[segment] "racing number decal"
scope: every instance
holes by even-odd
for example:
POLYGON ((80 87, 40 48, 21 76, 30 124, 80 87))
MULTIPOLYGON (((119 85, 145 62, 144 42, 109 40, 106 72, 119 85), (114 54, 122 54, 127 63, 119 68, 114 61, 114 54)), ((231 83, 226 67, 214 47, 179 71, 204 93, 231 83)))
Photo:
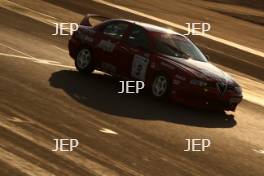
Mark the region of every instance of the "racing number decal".
POLYGON ((149 59, 142 56, 136 54, 133 59, 132 66, 132 71, 131 73, 132 77, 142 81, 146 80, 145 79, 146 74, 149 61, 149 59))

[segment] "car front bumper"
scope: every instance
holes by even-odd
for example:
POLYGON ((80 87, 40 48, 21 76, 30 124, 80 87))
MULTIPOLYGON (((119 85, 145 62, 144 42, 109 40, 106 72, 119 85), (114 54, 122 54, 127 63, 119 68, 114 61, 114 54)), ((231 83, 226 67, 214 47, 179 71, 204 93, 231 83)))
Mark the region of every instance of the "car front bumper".
POLYGON ((173 89, 171 93, 170 98, 174 101, 179 102, 186 105, 192 106, 198 108, 203 108, 215 110, 220 110, 235 111, 235 110, 237 106, 242 100, 243 99, 242 95, 237 95, 233 93, 229 92, 227 92, 223 95, 218 95, 220 94, 216 91, 207 91, 207 92, 199 90, 191 89, 192 90, 180 89, 173 89))

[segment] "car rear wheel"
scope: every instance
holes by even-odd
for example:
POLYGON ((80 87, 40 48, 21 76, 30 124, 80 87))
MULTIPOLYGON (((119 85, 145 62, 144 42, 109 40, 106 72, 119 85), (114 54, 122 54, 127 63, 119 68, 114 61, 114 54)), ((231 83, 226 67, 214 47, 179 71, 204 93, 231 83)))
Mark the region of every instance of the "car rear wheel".
POLYGON ((151 91, 153 96, 160 99, 160 98, 164 98, 168 95, 170 83, 168 77, 164 74, 157 74, 154 79, 153 83, 152 84, 151 91))
POLYGON ((91 73, 94 69, 93 63, 92 61, 92 57, 90 49, 86 48, 84 48, 79 51, 75 60, 75 65, 78 71, 82 73, 91 73))

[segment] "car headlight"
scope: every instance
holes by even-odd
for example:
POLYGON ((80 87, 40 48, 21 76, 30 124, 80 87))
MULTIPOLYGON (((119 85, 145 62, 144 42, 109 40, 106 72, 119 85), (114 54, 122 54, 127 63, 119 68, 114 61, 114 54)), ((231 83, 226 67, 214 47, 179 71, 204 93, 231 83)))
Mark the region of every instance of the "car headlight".
POLYGON ((207 83, 205 81, 197 80, 192 80, 191 79, 190 84, 198 86, 203 87, 207 86, 207 83))

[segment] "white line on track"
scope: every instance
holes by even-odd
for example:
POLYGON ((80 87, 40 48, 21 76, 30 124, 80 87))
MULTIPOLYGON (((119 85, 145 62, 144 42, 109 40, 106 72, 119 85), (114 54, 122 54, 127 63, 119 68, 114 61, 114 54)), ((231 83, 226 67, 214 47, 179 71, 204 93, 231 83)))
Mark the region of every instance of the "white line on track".
POLYGON ((0 45, 14 51, 26 56, 30 58, 34 58, 34 57, 28 54, 23 52, 10 47, 2 43, 0 43, 0 45))
POLYGON ((68 53, 68 51, 59 47, 58 47, 54 45, 53 46, 53 47, 65 53, 68 53))
POLYGON ((103 133, 104 133, 117 135, 118 133, 112 130, 105 128, 100 129, 102 130, 98 130, 103 133))
POLYGON ((59 62, 50 60, 40 59, 30 57, 17 55, 14 54, 0 53, 0 56, 2 56, 16 58, 29 60, 36 63, 48 65, 51 65, 65 68, 74 69, 75 69, 75 67, 61 64, 59 62))
POLYGON ((30 57, 17 55, 4 53, 0 53, 0 56, 12 57, 24 59, 31 60, 32 60, 34 59, 30 57))
MULTIPOLYGON (((110 168, 105 166, 101 163, 93 160, 89 158, 85 157, 78 152, 72 152, 71 154, 67 154, 62 152, 53 152, 54 157, 59 157, 66 161, 70 161, 72 163, 89 172, 92 171, 92 175, 101 176, 120 176, 117 172, 110 168)), ((52 142, 42 135, 38 135, 34 136, 34 132, 30 130, 23 128, 4 119, 7 117, 2 117, 0 113, 0 127, 5 129, 38 146, 41 147, 47 151, 51 150, 53 146, 52 142)), ((20 170, 25 171, 25 174, 32 176, 55 176, 51 173, 41 168, 35 163, 31 164, 27 161, 23 162, 20 158, 15 155, 11 155, 7 153, 0 147, 0 156, 3 161, 8 163, 20 170)), ((44 130, 52 134, 56 134, 57 136, 61 136, 61 138, 68 138, 64 135, 57 131, 42 125, 41 123, 38 123, 37 127, 40 127, 44 130)), ((133 175, 141 175, 136 172, 132 170, 124 170, 133 175)), ((87 146, 82 146, 88 149, 91 149, 87 146)), ((70 172, 69 175, 73 175, 70 172)), ((44 159, 42 158, 36 158, 39 159, 44 159)))
POLYGON ((251 149, 257 153, 262 154, 264 154, 264 150, 251 149))
POLYGON ((1 147, 0 146, 0 151, 1 161, 12 166, 13 167, 18 170, 20 170, 25 174, 29 176, 37 176, 35 175, 42 176, 47 176, 47 175, 51 176, 55 176, 54 174, 45 169, 40 167, 36 162, 34 164, 34 161, 27 160, 21 157, 20 156, 8 151, 1 147))
MULTIPOLYGON (((162 19, 156 17, 145 13, 134 10, 127 7, 115 4, 107 1, 101 0, 92 0, 95 2, 101 4, 127 12, 152 20, 170 26, 189 32, 189 30, 187 27, 162 19)), ((203 37, 207 38, 220 43, 236 48, 258 56, 264 57, 264 52, 259 51, 236 43, 225 39, 208 34, 204 34, 203 37)), ((197 31, 194 32, 197 33, 202 34, 201 32, 197 31)))
MULTIPOLYGON (((46 24, 51 26, 55 27, 55 23, 60 23, 57 18, 54 17, 40 12, 34 10, 21 5, 14 2, 13 2, 6 0, 0 0, 0 7, 1 7, 8 10, 21 15, 28 17, 46 24)), ((65 31, 69 32, 69 30, 67 29, 62 29, 65 31)))
POLYGON ((252 65, 259 68, 263 69, 264 68, 260 65, 256 64, 252 62, 250 62, 244 59, 241 59, 233 55, 230 55, 223 51, 217 50, 204 45, 199 45, 202 46, 204 48, 205 48, 212 51, 216 53, 218 53, 222 55, 224 55, 228 57, 230 57, 241 62, 243 62, 247 64, 252 65))

